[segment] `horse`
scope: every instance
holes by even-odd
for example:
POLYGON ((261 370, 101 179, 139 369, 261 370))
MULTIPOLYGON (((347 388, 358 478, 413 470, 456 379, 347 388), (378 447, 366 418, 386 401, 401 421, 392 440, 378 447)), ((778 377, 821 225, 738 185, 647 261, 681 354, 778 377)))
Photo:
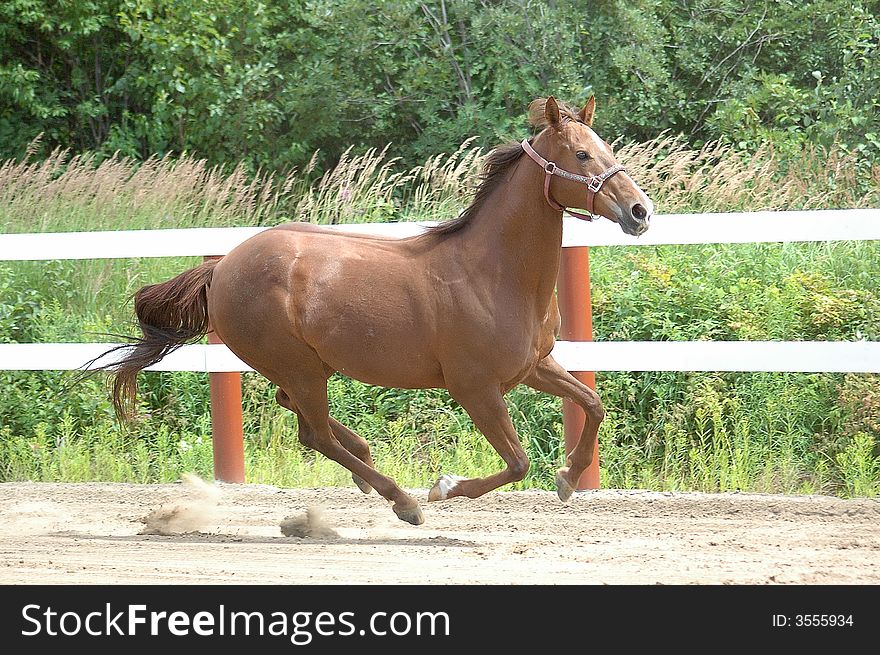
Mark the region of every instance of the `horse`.
POLYGON ((110 366, 113 403, 120 417, 129 419, 134 406, 137 373, 177 348, 213 331, 238 357, 277 386, 276 402, 296 415, 299 441, 345 467, 362 492, 378 491, 400 519, 416 526, 425 521, 419 502, 375 468, 367 440, 329 415, 327 381, 336 372, 372 385, 401 388, 443 388, 460 404, 503 460, 505 469, 485 477, 468 479, 444 473, 428 492, 429 503, 460 496, 474 498, 525 477, 530 466, 505 405, 504 394, 519 383, 575 402, 587 415, 580 439, 555 476, 558 498, 567 502, 593 457, 604 410, 598 394, 567 372, 551 355, 561 322, 554 292, 561 255, 563 212, 567 207, 587 208, 588 214, 569 212, 582 219, 604 216, 630 235, 641 235, 649 226, 653 203, 615 159, 611 147, 591 129, 596 103, 592 96, 579 111, 549 96, 531 101, 527 114, 536 136, 496 147, 488 154, 472 204, 456 217, 433 225, 415 237, 396 238, 350 233, 301 222, 278 225, 245 240, 220 259, 209 260, 165 282, 145 286, 135 293, 134 308, 143 335, 126 346, 125 355, 110 366))

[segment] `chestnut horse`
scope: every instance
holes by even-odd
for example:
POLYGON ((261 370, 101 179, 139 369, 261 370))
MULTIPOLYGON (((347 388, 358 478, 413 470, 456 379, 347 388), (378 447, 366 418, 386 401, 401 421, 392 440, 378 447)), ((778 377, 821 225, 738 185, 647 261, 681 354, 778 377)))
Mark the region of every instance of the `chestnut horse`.
POLYGON ((212 329, 237 356, 277 386, 276 401, 297 415, 299 440, 347 468, 362 491, 378 490, 401 520, 417 525, 424 521, 418 501, 375 468, 367 441, 328 414, 327 380, 335 371, 372 385, 403 388, 446 388, 506 463, 502 471, 474 480, 444 474, 429 492, 429 502, 461 496, 473 498, 525 477, 530 464, 506 409, 504 394, 519 383, 571 400, 584 409, 587 418, 580 440, 556 475, 558 497, 566 502, 593 458, 603 407, 597 394, 563 369, 551 356, 560 321, 554 293, 560 259, 564 207, 584 207, 619 224, 623 231, 636 236, 647 230, 653 204, 616 161, 608 144, 590 128, 596 103, 592 97, 579 112, 548 97, 530 103, 529 120, 540 133, 526 141, 499 146, 488 155, 481 184, 471 205, 455 219, 443 222, 414 237, 401 239, 351 234, 304 223, 283 224, 248 239, 219 260, 207 262, 163 283, 142 287, 135 296, 135 309, 143 334, 110 369, 114 372, 114 404, 122 417, 132 409, 138 372, 183 344, 199 339, 212 329))

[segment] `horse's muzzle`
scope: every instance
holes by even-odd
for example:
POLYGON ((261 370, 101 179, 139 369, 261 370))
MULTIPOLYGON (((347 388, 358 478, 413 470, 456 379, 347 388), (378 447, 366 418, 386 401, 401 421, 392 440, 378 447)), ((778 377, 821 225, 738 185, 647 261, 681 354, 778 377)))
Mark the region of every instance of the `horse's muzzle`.
POLYGON ((622 230, 627 234, 634 236, 639 236, 644 233, 648 229, 653 207, 646 207, 639 203, 635 203, 628 212, 619 217, 618 221, 622 230))
POLYGON ((649 227, 649 224, 647 220, 643 221, 633 221, 624 219, 619 221, 620 227, 624 233, 634 236, 639 236, 646 232, 649 227))

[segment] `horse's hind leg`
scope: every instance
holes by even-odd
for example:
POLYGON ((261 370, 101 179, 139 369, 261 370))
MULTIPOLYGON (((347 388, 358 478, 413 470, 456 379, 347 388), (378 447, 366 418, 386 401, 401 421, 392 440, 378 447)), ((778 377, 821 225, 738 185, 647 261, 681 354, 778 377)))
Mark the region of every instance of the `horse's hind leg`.
MULTIPOLYGON (((337 439, 345 448, 359 459, 375 470, 375 465, 372 458, 369 445, 364 438, 332 417, 329 417, 329 421, 332 432, 337 439)), ((352 473, 352 478, 354 482, 362 492, 366 494, 370 493, 373 489, 371 485, 355 473, 352 473)))
MULTIPOLYGON (((329 417, 330 426, 334 435, 344 448, 372 468, 375 468, 369 446, 365 439, 333 418, 329 417)), ((295 413, 298 412, 284 389, 278 388, 276 392, 276 401, 283 407, 295 413)), ((372 491, 372 486, 356 474, 352 472, 352 478, 354 482, 363 493, 367 494, 372 491)))
POLYGON ((556 477, 557 491, 559 498, 564 502, 570 498, 582 474, 593 461, 599 426, 604 417, 604 410, 598 394, 578 380, 549 355, 540 361, 533 372, 521 382, 535 389, 573 401, 585 411, 586 417, 583 431, 577 444, 567 458, 565 467, 558 469, 556 477))
POLYGON ((298 376, 289 380, 282 388, 291 400, 300 422, 300 441, 305 445, 321 453, 340 464, 374 488, 382 496, 393 503, 392 508, 399 518, 417 526, 425 521, 417 501, 406 493, 390 478, 383 475, 350 452, 344 447, 331 428, 328 405, 326 379, 319 369, 316 374, 307 378, 303 376, 303 369, 307 366, 301 366, 298 376))

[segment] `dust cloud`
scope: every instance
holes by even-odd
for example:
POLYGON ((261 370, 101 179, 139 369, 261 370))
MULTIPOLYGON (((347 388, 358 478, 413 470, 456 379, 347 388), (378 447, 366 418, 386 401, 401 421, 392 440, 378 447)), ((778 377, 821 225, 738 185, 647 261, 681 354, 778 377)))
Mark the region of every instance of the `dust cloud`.
POLYGON ((173 535, 200 531, 215 518, 221 493, 220 488, 203 480, 194 474, 183 474, 182 479, 185 498, 162 505, 139 520, 146 525, 140 534, 173 535))
POLYGON ((287 517, 281 521, 280 526, 283 536, 291 536, 303 538, 309 537, 316 538, 329 538, 338 537, 339 535, 333 528, 329 526, 324 518, 322 508, 318 507, 309 507, 303 515, 287 517))

